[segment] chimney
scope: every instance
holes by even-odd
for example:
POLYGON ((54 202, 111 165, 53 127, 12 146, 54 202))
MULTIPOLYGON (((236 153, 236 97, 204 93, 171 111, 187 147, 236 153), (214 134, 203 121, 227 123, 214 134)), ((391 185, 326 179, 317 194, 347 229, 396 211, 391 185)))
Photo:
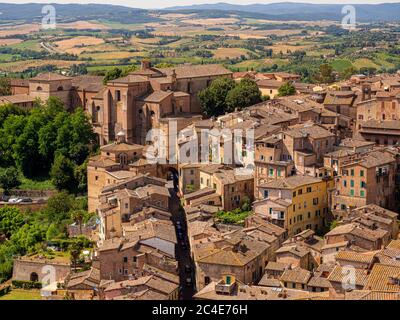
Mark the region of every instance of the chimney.
POLYGON ((142 60, 141 64, 141 68, 142 70, 146 70, 151 68, 151 62, 147 60, 142 60))

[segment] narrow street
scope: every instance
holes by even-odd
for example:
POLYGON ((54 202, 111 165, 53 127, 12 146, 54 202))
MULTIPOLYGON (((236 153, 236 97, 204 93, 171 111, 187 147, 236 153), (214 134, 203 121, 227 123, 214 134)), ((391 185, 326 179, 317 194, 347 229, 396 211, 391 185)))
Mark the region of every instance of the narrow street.
POLYGON ((178 265, 180 278, 180 300, 191 300, 194 294, 194 279, 193 268, 191 259, 190 254, 190 250, 187 237, 187 230, 186 221, 182 212, 179 211, 180 205, 180 200, 175 190, 174 189, 173 182, 169 180, 168 187, 171 195, 170 204, 170 210, 172 214, 172 220, 174 224, 176 229, 177 239, 178 243, 176 249, 176 260, 178 261, 178 265), (188 284, 188 279, 191 279, 191 284, 188 284))

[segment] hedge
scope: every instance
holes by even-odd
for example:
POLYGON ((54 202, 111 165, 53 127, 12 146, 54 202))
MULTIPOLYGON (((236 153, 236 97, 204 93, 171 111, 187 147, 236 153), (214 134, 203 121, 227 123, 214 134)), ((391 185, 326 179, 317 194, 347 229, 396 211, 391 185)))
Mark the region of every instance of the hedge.
POLYGON ((26 281, 14 280, 13 279, 12 284, 14 288, 23 289, 41 289, 42 287, 42 283, 40 282, 30 281, 26 281))

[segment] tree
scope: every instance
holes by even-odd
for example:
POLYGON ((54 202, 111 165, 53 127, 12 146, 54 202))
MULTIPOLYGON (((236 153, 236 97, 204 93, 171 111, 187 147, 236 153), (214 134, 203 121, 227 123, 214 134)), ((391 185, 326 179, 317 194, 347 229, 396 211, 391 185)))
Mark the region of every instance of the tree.
POLYGON ((50 225, 46 233, 46 240, 49 241, 50 241, 58 237, 60 233, 60 232, 56 225, 54 223, 50 225))
POLYGON ((26 223, 23 215, 18 208, 14 207, 2 207, 4 208, 0 208, 0 234, 3 234, 8 238, 26 223))
POLYGON ((123 73, 123 71, 119 68, 116 67, 108 71, 107 72, 103 80, 103 84, 106 85, 109 81, 117 79, 121 77, 123 73))
POLYGON ((4 96, 11 95, 11 82, 9 78, 5 77, 1 77, 0 80, 0 96, 4 96))
POLYGON ((71 219, 76 223, 79 225, 79 229, 81 236, 82 234, 82 226, 83 222, 85 219, 87 215, 87 212, 83 210, 73 210, 71 213, 71 219))
POLYGON ((18 170, 14 167, 10 167, 6 168, 0 168, 0 185, 3 189, 5 194, 8 195, 10 190, 17 187, 21 185, 21 182, 19 178, 19 174, 18 170))
POLYGON ((82 251, 82 247, 80 243, 77 241, 75 241, 70 244, 69 249, 70 255, 73 263, 75 273, 77 269, 77 261, 78 261, 82 251))
POLYGON ((228 94, 226 98, 227 111, 232 112, 236 109, 241 110, 245 108, 261 102, 262 98, 261 91, 260 91, 256 82, 250 79, 242 79, 239 84, 236 85, 228 94))
POLYGON ((25 115, 26 113, 23 109, 16 106, 12 104, 2 104, 0 110, 0 127, 2 127, 5 121, 9 116, 14 115, 25 115))
POLYGON ((226 99, 228 94, 236 85, 235 81, 229 78, 218 78, 212 82, 210 86, 206 88, 199 92, 198 96, 200 100, 202 111, 206 116, 217 116, 225 114, 227 109, 226 104, 226 99))
POLYGON ((170 63, 163 62, 162 63, 158 63, 158 64, 154 66, 157 68, 170 68, 174 66, 174 65, 170 63))
POLYGON ((353 75, 357 74, 358 72, 358 70, 357 69, 353 67, 348 67, 350 68, 346 68, 343 72, 341 76, 342 76, 342 79, 348 79, 353 75))
POLYGON ((291 83, 287 82, 283 84, 283 85, 279 87, 278 92, 278 96, 280 97, 294 95, 296 93, 296 89, 295 88, 291 83))
POLYGON ((48 217, 52 217, 52 222, 57 222, 68 217, 70 212, 74 205, 73 196, 69 195, 68 193, 64 191, 65 192, 60 192, 49 198, 48 203, 47 201, 46 212, 48 217))
POLYGON ((56 158, 50 172, 50 176, 55 187, 59 190, 66 190, 71 192, 75 190, 76 183, 74 175, 74 168, 75 170, 74 164, 71 160, 66 157, 62 155, 56 156, 56 158))
POLYGON ((86 160, 82 165, 76 166, 75 167, 74 172, 74 176, 75 180, 77 183, 77 191, 80 192, 85 192, 87 189, 87 170, 88 160, 86 160))
POLYGON ((333 74, 333 67, 328 64, 323 64, 319 66, 319 71, 315 77, 318 82, 323 83, 331 83, 335 81, 335 77, 333 74))

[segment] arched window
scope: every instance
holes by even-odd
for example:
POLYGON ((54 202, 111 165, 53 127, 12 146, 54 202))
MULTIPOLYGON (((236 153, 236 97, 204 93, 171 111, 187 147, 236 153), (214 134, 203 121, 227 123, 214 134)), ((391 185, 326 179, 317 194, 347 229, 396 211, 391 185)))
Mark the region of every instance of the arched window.
POLYGON ((37 91, 42 91, 44 89, 40 86, 38 86, 37 89, 37 91))
POLYGON ((39 280, 38 274, 36 272, 32 272, 30 275, 30 281, 34 282, 38 282, 39 280))
POLYGON ((155 114, 155 112, 153 111, 151 111, 151 116, 154 116, 155 114))
POLYGON ((96 109, 97 112, 101 111, 100 110, 100 106, 97 106, 96 109))
POLYGON ((60 85, 57 89, 57 91, 63 91, 63 87, 61 86, 60 85))

